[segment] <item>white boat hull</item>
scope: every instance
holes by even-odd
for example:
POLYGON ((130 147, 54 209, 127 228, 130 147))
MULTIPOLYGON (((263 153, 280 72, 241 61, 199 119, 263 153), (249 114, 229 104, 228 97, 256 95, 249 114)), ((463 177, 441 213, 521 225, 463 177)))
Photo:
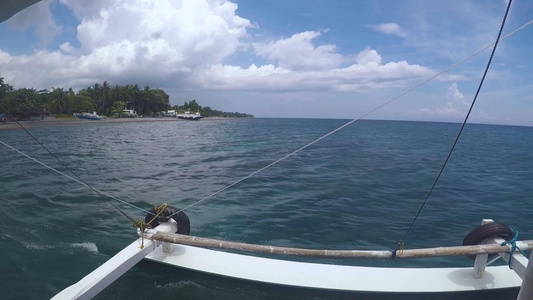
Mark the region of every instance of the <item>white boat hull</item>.
POLYGON ((186 245, 172 245, 173 253, 164 253, 160 247, 144 257, 149 260, 183 268, 224 276, 273 284, 307 288, 323 289, 340 291, 396 293, 437 293, 519 288, 523 280, 512 270, 507 266, 501 266, 487 267, 485 275, 482 279, 474 279, 472 268, 386 268, 346 266, 288 261, 250 256, 205 249, 186 245))
MULTIPOLYGON (((145 257, 146 255, 155 250, 161 248, 161 242, 153 241, 149 239, 144 239, 139 238, 114 256, 95 270, 74 284, 68 287, 53 297, 52 300, 58 300, 75 299, 80 300, 91 299, 112 283, 145 257)), ((158 226, 157 230, 168 232, 175 232, 177 228, 175 224, 169 223, 165 223, 158 226)))
POLYGON ((488 295, 490 299, 504 299, 516 297, 523 277, 527 275, 524 268, 528 261, 524 256, 513 256, 513 265, 517 272, 506 265, 502 266, 487 267, 483 277, 479 279, 474 278, 473 268, 399 268, 365 267, 301 262, 267 258, 233 253, 159 241, 151 240, 157 231, 166 232, 177 232, 176 222, 166 222, 145 234, 144 248, 140 250, 141 238, 135 241, 97 269, 73 285, 64 290, 52 299, 91 299, 143 258, 148 260, 173 266, 221 276, 268 284, 333 292, 361 294, 356 298, 375 299, 412 299, 421 294, 423 300, 434 295, 441 299, 471 299, 479 294, 488 295), (514 296, 502 296, 502 294, 514 296))

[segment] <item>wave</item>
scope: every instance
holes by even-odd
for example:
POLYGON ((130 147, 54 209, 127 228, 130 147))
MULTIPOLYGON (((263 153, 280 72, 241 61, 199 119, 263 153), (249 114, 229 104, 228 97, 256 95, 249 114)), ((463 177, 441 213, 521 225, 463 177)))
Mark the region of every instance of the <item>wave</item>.
POLYGON ((75 248, 80 248, 96 254, 98 254, 98 248, 96 244, 91 242, 85 242, 81 243, 73 243, 68 245, 75 248))

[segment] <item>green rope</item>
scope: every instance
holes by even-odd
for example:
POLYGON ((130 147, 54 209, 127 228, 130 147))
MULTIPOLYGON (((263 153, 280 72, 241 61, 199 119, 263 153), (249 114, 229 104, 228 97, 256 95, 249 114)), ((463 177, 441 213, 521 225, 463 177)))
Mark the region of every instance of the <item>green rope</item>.
POLYGON ((170 205, 166 203, 153 207, 156 213, 152 219, 148 222, 147 223, 143 221, 139 220, 133 220, 133 224, 135 228, 139 228, 141 232, 141 246, 138 248, 143 249, 144 247, 144 230, 152 228, 151 223, 160 216, 160 214, 170 205))
POLYGON ((513 230, 511 227, 511 231, 513 232, 513 238, 508 241, 505 241, 500 244, 501 246, 510 245, 511 247, 511 249, 509 253, 510 254, 509 261, 509 268, 512 269, 511 264, 514 252, 517 250, 525 257, 527 257, 526 253, 517 246, 516 243, 519 234, 518 230, 513 230))

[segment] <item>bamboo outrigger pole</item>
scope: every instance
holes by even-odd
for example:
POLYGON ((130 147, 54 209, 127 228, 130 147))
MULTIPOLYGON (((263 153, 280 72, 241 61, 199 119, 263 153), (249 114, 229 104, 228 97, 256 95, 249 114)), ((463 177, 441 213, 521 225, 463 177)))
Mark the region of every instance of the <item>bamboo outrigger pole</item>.
MULTIPOLYGON (((150 236, 151 239, 175 244, 180 244, 208 248, 234 250, 257 253, 296 256, 302 256, 319 258, 344 259, 350 258, 355 259, 388 259, 392 258, 392 252, 388 250, 321 250, 271 246, 234 242, 170 233, 157 232, 150 236)), ((396 254, 395 259, 400 259, 421 258, 443 256, 454 256, 502 253, 511 251, 511 245, 506 245, 502 246, 498 244, 484 244, 486 245, 442 247, 417 249, 404 250, 396 254)), ((517 246, 524 251, 532 250, 533 246, 533 240, 516 241, 517 246)))

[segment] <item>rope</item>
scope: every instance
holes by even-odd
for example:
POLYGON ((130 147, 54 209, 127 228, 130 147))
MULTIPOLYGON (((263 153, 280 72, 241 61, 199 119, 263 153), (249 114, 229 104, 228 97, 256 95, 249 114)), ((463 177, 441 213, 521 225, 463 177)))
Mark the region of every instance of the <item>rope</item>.
MULTIPOLYGON (((242 178, 191 204, 179 210, 172 215, 173 216, 181 211, 184 211, 222 192, 259 173, 270 167, 275 165, 289 157, 292 156, 301 151, 348 126, 374 112, 400 98, 424 85, 439 76, 449 71, 462 64, 483 52, 495 44, 496 43, 491 43, 483 48, 462 60, 441 71, 393 98, 383 103, 377 107, 365 113, 343 125, 324 135, 300 148, 286 155, 279 159, 256 171, 242 178)), ((502 40, 506 39, 530 25, 533 24, 533 20, 530 21, 517 28, 500 39, 502 40)))
POLYGON ((154 210, 156 213, 152 219, 147 223, 149 227, 151 224, 155 219, 159 217, 159 216, 169 205, 166 203, 164 203, 160 205, 154 207, 154 210))
MULTIPOLYGON (((171 215, 171 217, 182 211, 186 210, 234 186, 243 181, 301 151, 323 139, 337 132, 364 117, 400 98, 430 81, 448 71, 476 56, 487 49, 494 44, 490 44, 475 53, 445 69, 408 90, 386 102, 354 119, 334 130, 298 149, 290 153, 268 165, 248 175, 213 193, 187 206, 171 215)), ((94 188, 88 184, 71 170, 42 144, 17 121, 15 122, 24 130, 40 145, 51 155, 80 180, 78 180, 55 169, 39 161, 20 151, 1 141, 0 142, 4 145, 34 161, 60 174, 85 186, 91 189, 100 196, 104 195, 124 204, 146 213, 153 214, 128 202, 119 199, 111 195, 94 188)), ((502 40, 507 38, 522 30, 533 23, 533 20, 530 21, 519 27, 513 31, 501 38, 502 40)), ((10 117, 16 120, 7 110, 0 102, 0 106, 8 113, 10 117)), ((109 201, 108 202, 126 216, 119 208, 109 201)), ((400 244, 403 245, 403 238, 400 244)), ((395 254, 396 250, 392 252, 395 254)))
POLYGON ((511 245, 511 249, 509 253, 510 255, 508 265, 509 263, 509 268, 512 269, 511 265, 514 252, 518 249, 519 252, 525 257, 527 257, 526 253, 517 246, 516 243, 519 234, 518 230, 515 230, 511 229, 511 230, 513 233, 513 237, 511 240, 502 242, 500 245, 503 246, 507 245, 511 245))
MULTIPOLYGON (((156 213, 152 219, 147 223, 141 220, 133 221, 133 224, 135 228, 139 228, 141 232, 141 246, 138 248, 143 249, 144 247, 144 233, 145 229, 152 228, 151 224, 155 219, 159 217, 162 212, 169 206, 166 202, 161 205, 153 207, 156 213)), ((128 217, 131 221, 130 217, 126 215, 126 217, 128 217)), ((121 210, 121 213, 126 214, 122 212, 121 210)))
POLYGON ((393 251, 403 251, 404 241, 406 237, 412 228, 414 224, 428 200, 434 189, 446 166, 456 146, 465 126, 473 108, 478 96, 487 74, 500 39, 510 8, 512 1, 513 0, 509 0, 503 20, 501 24, 499 32, 491 54, 479 85, 473 100, 467 113, 460 129, 448 154, 439 172, 426 196, 426 197, 401 240, 399 241, 397 249, 393 251))
MULTIPOLYGON (((64 167, 73 174, 77 178, 74 178, 51 167, 35 159, 2 141, 0 143, 44 166, 58 173, 83 185, 89 188, 96 193, 103 199, 105 195, 122 203, 133 207, 137 209, 151 214, 151 213, 134 205, 98 190, 87 183, 46 147, 35 137, 20 123, 9 112, 0 102, 0 107, 7 112, 8 115, 31 137, 64 167)), ((139 220, 135 220, 110 201, 106 201, 113 206, 121 214, 132 222, 134 227, 141 229, 141 242, 140 249, 144 249, 144 230, 151 227, 150 223, 160 215, 169 204, 165 204, 155 207, 156 214, 154 216, 148 223, 139 220)))

